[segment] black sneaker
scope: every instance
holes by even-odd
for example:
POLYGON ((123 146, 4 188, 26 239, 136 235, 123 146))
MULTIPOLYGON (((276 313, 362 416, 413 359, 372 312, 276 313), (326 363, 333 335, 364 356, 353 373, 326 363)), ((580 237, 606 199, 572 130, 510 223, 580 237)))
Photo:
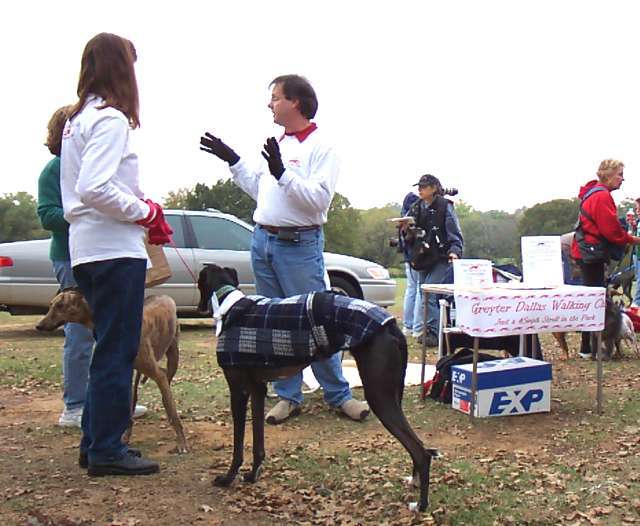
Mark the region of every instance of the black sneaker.
MULTIPOLYGON (((88 469, 88 453, 84 452, 80 452, 78 462, 79 467, 83 469, 88 469)), ((137 457, 141 457, 142 455, 140 450, 135 448, 129 448, 127 452, 129 454, 137 457)))
POLYGON ((159 472, 159 465, 157 462, 130 454, 126 454, 123 458, 117 461, 101 464, 88 464, 88 476, 104 476, 115 475, 126 476, 147 475, 159 472))

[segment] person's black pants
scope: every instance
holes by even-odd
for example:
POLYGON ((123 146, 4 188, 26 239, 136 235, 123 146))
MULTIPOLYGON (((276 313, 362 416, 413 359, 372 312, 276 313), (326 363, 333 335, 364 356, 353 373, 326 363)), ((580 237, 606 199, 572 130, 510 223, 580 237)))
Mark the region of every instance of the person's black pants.
POLYGON ((90 464, 112 462, 124 457, 128 447, 120 439, 128 426, 131 414, 131 389, 133 366, 139 346, 141 330, 146 268, 146 259, 119 258, 109 260, 81 264, 73 268, 74 276, 92 311, 96 343, 91 364, 82 421, 83 436, 80 445, 80 451, 88 453, 90 464))
MULTIPOLYGON (((601 287, 605 286, 605 262, 595 263, 586 263, 580 262, 580 268, 584 286, 601 287)), ((592 332, 582 332, 580 354, 591 354, 592 352, 590 339, 591 341, 592 332)))

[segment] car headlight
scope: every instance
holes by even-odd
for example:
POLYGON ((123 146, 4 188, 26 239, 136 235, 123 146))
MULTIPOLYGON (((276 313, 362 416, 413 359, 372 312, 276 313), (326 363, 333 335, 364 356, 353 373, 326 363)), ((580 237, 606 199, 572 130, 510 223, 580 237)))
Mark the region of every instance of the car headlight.
POLYGON ((390 276, 388 270, 382 267, 370 267, 366 269, 367 273, 373 278, 376 279, 390 279, 390 276))

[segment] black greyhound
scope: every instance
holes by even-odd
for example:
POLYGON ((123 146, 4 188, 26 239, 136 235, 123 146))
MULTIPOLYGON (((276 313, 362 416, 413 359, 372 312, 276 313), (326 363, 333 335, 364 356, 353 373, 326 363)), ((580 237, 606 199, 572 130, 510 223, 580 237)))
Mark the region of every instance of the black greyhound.
MULTIPOLYGON (((388 431, 397 438, 411 456, 413 463, 413 484, 420 487, 419 511, 424 511, 428 506, 429 478, 432 457, 438 457, 438 450, 425 448, 407 421, 401 406, 407 360, 407 343, 394 321, 383 324, 366 343, 349 349, 354 356, 363 385, 365 397, 370 407, 388 431)), ((232 366, 221 364, 229 387, 234 428, 234 445, 232 462, 226 474, 217 476, 214 481, 215 486, 229 486, 234 480, 243 462, 244 435, 248 400, 250 395, 253 418, 253 468, 244 475, 244 482, 254 482, 258 479, 262 463, 265 457, 264 444, 264 404, 267 382, 292 376, 302 370, 306 365, 286 365, 282 367, 257 367, 237 365, 232 366)), ((208 311, 214 293, 221 304, 226 296, 238 287, 238 278, 235 269, 208 264, 199 274, 198 285, 200 293, 199 311, 208 311)), ((223 324, 222 333, 229 329, 225 317, 217 322, 223 324)), ((329 351, 333 353, 341 350, 337 348, 329 351)))

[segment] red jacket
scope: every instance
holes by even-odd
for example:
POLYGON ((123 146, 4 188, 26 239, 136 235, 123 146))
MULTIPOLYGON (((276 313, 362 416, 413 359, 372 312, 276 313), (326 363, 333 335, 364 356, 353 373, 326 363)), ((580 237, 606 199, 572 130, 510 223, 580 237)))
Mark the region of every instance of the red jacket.
MULTIPOLYGON (((620 245, 631 243, 633 237, 625 231, 618 218, 616 206, 608 188, 596 180, 592 180, 581 187, 578 197, 582 200, 585 194, 592 188, 596 186, 603 187, 604 191, 597 191, 590 195, 582 205, 583 209, 593 218, 594 223, 581 214, 580 218, 586 242, 596 244, 603 238, 613 244, 620 245)), ((582 259, 574 237, 571 249, 573 259, 582 259)))

